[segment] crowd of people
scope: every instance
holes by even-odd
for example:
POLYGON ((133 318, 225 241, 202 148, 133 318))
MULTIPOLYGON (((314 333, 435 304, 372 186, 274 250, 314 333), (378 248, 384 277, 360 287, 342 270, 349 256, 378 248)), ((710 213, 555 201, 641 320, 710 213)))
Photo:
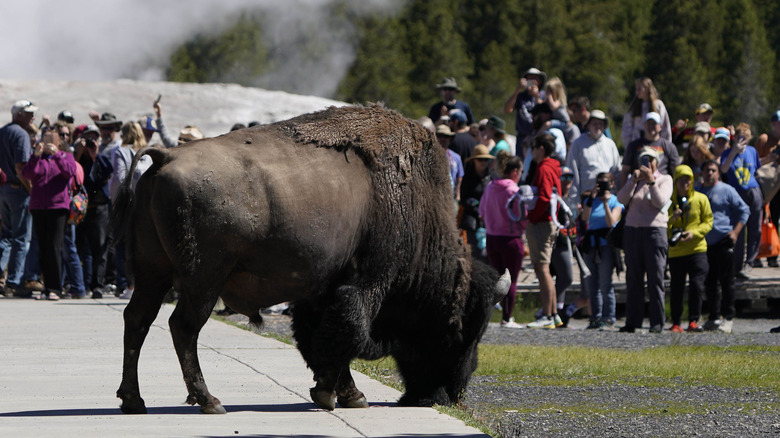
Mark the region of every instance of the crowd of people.
POLYGON ((2 223, 0 234, 0 267, 4 271, 0 279, 2 296, 49 300, 90 298, 99 299, 108 293, 128 300, 134 289, 132 276, 125 271, 124 243, 115 240, 109 227, 111 206, 125 177, 130 178, 132 187, 152 164, 148 155, 141 158, 132 174, 128 174, 136 152, 148 145, 169 148, 204 137, 196 126, 186 126, 177 137, 171 136, 163 121, 159 99, 152 104, 154 113, 135 121, 123 122, 111 113, 89 112, 89 123, 77 124, 71 111, 61 111, 55 120, 43 115, 41 123, 36 123, 35 113, 40 109, 28 100, 17 101, 11 108, 12 121, 0 130, 0 212, 2 223), (77 193, 86 193, 86 212, 71 204, 81 201, 77 193))
MULTIPOLYGON (((503 108, 504 113, 514 114, 516 137, 507 133, 503 118, 493 114, 476 123, 469 104, 456 98, 460 91, 455 78, 446 78, 437 86, 442 98, 420 122, 434 133, 448 153, 454 202, 458 205, 457 221, 475 257, 484 259, 501 272, 509 271, 514 283, 501 303, 503 328, 555 328, 565 326, 574 313, 585 306, 589 314, 588 329, 615 330, 631 333, 642 327, 647 315, 650 333, 714 330, 731 333, 733 326, 736 280, 749 280, 752 268, 764 266, 759 256, 764 206, 768 205, 774 222, 780 214, 780 196, 764 196, 755 174, 762 165, 780 165, 780 110, 771 115, 772 129, 751 146, 752 132, 747 123, 718 127, 712 125, 713 107, 704 102, 695 109, 693 126, 682 120, 673 123, 650 77, 636 79, 634 98, 621 120, 622 157, 612 136, 606 112, 592 108, 584 95, 568 100, 563 82, 534 67, 526 71, 503 108), (536 320, 524 325, 514 321, 515 283, 528 255, 539 283, 541 306, 536 320), (617 328, 613 272, 626 272, 626 323, 617 328), (566 306, 565 291, 572 283, 572 265, 576 261, 580 269, 582 293, 566 306), (667 325, 665 279, 669 279, 670 321, 667 325), (687 284, 687 328, 682 321, 687 284), (708 305, 706 321, 701 321, 704 298, 708 305)), ((767 267, 778 267, 777 257, 767 257, 767 267)))
MULTIPOLYGON (((758 257, 764 207, 768 204, 773 218, 780 216, 780 197, 765 198, 755 176, 760 166, 780 164, 780 110, 771 115, 772 129, 751 145, 752 135, 750 125, 712 127, 713 108, 705 102, 696 108, 692 127, 680 120, 673 124, 650 77, 635 82, 635 95, 621 121, 622 157, 613 138, 608 116, 582 95, 569 100, 562 80, 533 67, 524 74, 502 108, 505 114, 514 114, 516 136, 508 133, 504 119, 495 113, 477 121, 469 104, 457 98, 460 89, 455 78, 445 78, 437 85, 442 97, 419 122, 431 130, 446 153, 452 187, 452 211, 474 256, 511 275, 512 286, 501 303, 503 328, 555 328, 564 326, 580 308, 587 308, 590 329, 617 329, 613 272, 626 272, 626 324, 618 330, 630 333, 643 326, 646 299, 650 332, 662 332, 666 327, 664 275, 670 278, 671 332, 683 332, 683 298, 688 284, 687 331, 718 330, 731 333, 735 311, 735 279, 749 280, 752 268, 764 265, 758 257), (516 283, 527 255, 539 284, 541 304, 536 320, 524 325, 515 321, 516 283), (573 282, 572 266, 575 260, 580 269, 581 294, 566 305, 566 291, 573 282), (700 324, 703 297, 709 305, 707 320, 700 324)), ((111 113, 90 112, 87 123, 79 125, 69 111, 60 112, 55 122, 47 115, 39 125, 35 120, 36 105, 29 101, 17 101, 11 108, 12 121, 0 130, 0 258, 2 295, 53 300, 64 298, 101 298, 107 293, 129 299, 133 292, 133 276, 125 270, 124 243, 116 240, 108 226, 111 207, 125 178, 133 185, 152 163, 148 155, 141 158, 132 174, 128 174, 137 152, 147 146, 170 148, 204 136, 195 126, 185 126, 175 138, 165 126, 159 99, 152 104, 154 113, 135 121, 123 122, 111 113), (80 190, 88 194, 86 213, 74 216, 72 204, 80 190)), ((769 257, 766 265, 778 268, 777 257, 769 257)), ((246 125, 236 124, 230 130, 244 129, 246 125)))

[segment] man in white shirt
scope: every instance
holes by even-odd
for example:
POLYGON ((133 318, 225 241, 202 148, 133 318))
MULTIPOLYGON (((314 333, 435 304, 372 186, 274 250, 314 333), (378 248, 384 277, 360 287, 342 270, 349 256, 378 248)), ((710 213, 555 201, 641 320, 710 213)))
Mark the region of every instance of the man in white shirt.
POLYGON ((600 110, 593 110, 586 125, 587 133, 577 138, 572 144, 566 159, 566 166, 572 170, 574 177, 569 196, 573 204, 578 205, 581 194, 585 191, 592 189, 595 185, 598 173, 611 172, 616 180, 620 172, 620 156, 614 141, 603 134, 608 125, 608 120, 604 112, 600 110))

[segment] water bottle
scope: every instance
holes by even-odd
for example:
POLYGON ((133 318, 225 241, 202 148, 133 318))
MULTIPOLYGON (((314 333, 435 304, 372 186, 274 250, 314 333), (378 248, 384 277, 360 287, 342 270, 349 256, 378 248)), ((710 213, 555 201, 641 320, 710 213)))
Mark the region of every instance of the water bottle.
POLYGON ((477 248, 483 251, 486 247, 486 232, 485 228, 481 227, 476 230, 477 248))

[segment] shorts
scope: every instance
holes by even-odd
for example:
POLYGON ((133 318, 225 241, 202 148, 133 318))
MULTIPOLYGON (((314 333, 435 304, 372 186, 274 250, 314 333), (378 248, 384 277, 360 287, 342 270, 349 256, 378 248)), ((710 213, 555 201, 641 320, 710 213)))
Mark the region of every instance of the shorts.
POLYGON ((541 222, 535 224, 529 223, 526 229, 526 239, 528 243, 529 254, 532 264, 543 263, 550 264, 553 250, 558 232, 557 228, 553 222, 541 222))

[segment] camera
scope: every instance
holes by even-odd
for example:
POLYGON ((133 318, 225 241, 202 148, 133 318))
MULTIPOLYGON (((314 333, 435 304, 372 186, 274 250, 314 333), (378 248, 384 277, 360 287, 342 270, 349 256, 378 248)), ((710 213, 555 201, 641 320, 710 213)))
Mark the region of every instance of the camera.
POLYGON ((86 139, 85 144, 86 142, 85 147, 89 149, 96 149, 97 147, 97 145, 95 141, 90 139, 86 139))
POLYGON ((604 197, 606 190, 607 192, 610 188, 610 182, 608 181, 603 180, 601 181, 597 181, 598 191, 597 197, 604 197))
POLYGON ((669 245, 671 246, 675 246, 680 240, 685 230, 686 229, 680 228, 673 228, 672 231, 671 237, 669 239, 669 245))

